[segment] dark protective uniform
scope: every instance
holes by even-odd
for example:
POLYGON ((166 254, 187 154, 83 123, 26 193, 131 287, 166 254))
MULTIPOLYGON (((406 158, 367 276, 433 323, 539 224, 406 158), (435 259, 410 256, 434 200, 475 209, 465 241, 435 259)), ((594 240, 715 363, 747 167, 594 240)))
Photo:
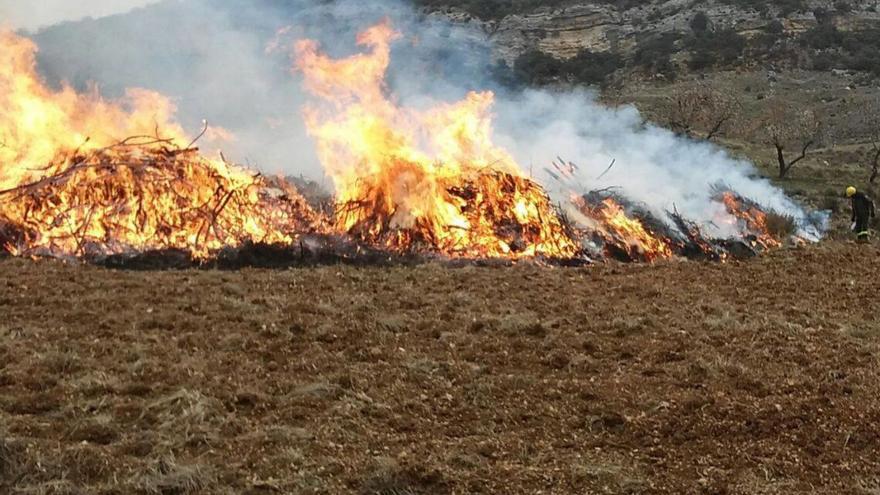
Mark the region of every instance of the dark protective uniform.
POLYGON ((874 203, 868 196, 861 192, 857 192, 851 199, 852 203, 852 221, 855 222, 855 231, 859 240, 864 241, 868 241, 870 219, 874 218, 875 214, 875 207, 874 203))

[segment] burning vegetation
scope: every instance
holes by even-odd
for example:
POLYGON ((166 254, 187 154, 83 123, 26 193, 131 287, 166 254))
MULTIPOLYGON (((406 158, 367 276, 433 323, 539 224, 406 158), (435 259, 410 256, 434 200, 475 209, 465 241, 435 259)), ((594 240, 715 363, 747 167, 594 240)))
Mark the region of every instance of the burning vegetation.
MULTIPOLYGON (((511 155, 492 143, 492 92, 473 92, 460 102, 420 111, 403 107, 387 95, 384 81, 392 43, 399 36, 386 21, 363 32, 356 41, 368 51, 340 60, 326 56, 315 41, 301 40, 293 47, 297 70, 315 99, 304 111, 306 125, 316 144, 319 158, 335 186, 335 208, 312 208, 290 181, 270 179, 220 159, 206 158, 173 119, 174 107, 165 97, 145 90, 131 90, 123 101, 107 102, 94 91, 81 95, 68 86, 52 90, 35 74, 35 45, 11 33, 0 33, 0 250, 19 256, 48 256, 94 260, 114 256, 166 251, 184 252, 190 259, 204 263, 231 249, 264 245, 270 254, 340 250, 343 258, 433 254, 449 258, 488 258, 592 261, 601 258, 649 262, 680 256, 720 260, 740 252, 753 252, 781 246, 782 237, 768 228, 767 216, 760 206, 728 190, 718 190, 716 199, 729 213, 720 221, 732 225, 741 236, 731 241, 706 238, 699 226, 672 212, 663 220, 613 194, 574 195, 567 210, 576 214, 571 221, 538 183, 525 176, 511 155)), ((568 163, 558 173, 570 176, 575 165, 568 163)))
POLYGON ((673 252, 668 240, 650 230, 643 221, 630 214, 612 197, 597 199, 588 195, 582 197, 574 196, 571 201, 587 219, 586 230, 592 233, 592 239, 602 247, 606 256, 626 261, 651 261, 672 258, 673 252))
POLYGON ((719 188, 717 196, 724 205, 732 220, 744 240, 750 243, 752 247, 764 249, 781 247, 782 243, 771 231, 768 225, 768 214, 756 203, 740 196, 732 191, 719 188))
POLYGON ((706 229, 682 216, 678 211, 666 211, 664 219, 658 218, 646 209, 631 203, 623 197, 612 192, 592 192, 582 196, 574 195, 571 199, 582 236, 590 239, 587 250, 593 257, 632 261, 649 262, 676 257, 704 260, 723 261, 732 258, 749 258, 769 249, 782 247, 784 238, 794 236, 795 230, 792 219, 778 214, 765 212, 758 204, 722 186, 716 186, 714 201, 723 206, 726 214, 718 216, 718 221, 737 235, 718 238, 707 234, 706 229), (774 230, 769 228, 770 218, 779 218, 787 226, 774 230))
POLYGON ((541 186, 524 177, 512 157, 492 143, 490 110, 494 96, 491 92, 471 93, 458 104, 441 105, 424 112, 401 108, 387 98, 383 80, 390 61, 390 44, 399 36, 386 21, 364 32, 358 38, 359 45, 369 48, 370 52, 335 61, 320 52, 316 41, 302 40, 294 47, 298 70, 304 74, 306 89, 322 101, 305 109, 306 126, 315 139, 322 164, 335 183, 339 205, 336 211, 335 227, 367 243, 377 243, 395 250, 427 250, 454 257, 502 257, 516 259, 525 257, 572 258, 580 251, 541 186))
POLYGON ((7 225, 0 237, 10 253, 18 255, 71 256, 88 258, 150 250, 175 249, 188 251, 198 258, 207 258, 222 248, 238 246, 246 242, 292 244, 298 232, 308 232, 320 227, 320 221, 301 197, 284 181, 268 179, 217 161, 205 159, 194 149, 175 148, 169 142, 157 147, 157 141, 127 141, 83 155, 76 154, 59 159, 56 172, 42 179, 0 192, 0 223, 7 225))
POLYGON ((180 127, 170 120, 175 108, 159 94, 133 90, 125 103, 103 101, 96 93, 83 95, 66 86, 57 92, 45 86, 35 73, 34 44, 10 33, 0 34, 0 110, 0 246, 13 255, 93 258, 113 254, 168 249, 184 250, 202 259, 222 248, 238 246, 246 242, 293 243, 297 233, 320 229, 321 222, 295 190, 284 181, 273 181, 222 161, 205 158, 190 144, 180 127), (136 136, 117 141, 116 134, 136 136))

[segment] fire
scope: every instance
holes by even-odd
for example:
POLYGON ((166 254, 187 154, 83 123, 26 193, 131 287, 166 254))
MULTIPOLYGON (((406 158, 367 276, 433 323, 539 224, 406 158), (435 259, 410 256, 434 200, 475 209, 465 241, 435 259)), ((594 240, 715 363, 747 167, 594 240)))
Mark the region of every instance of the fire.
POLYGON ((321 53, 316 42, 304 39, 295 45, 296 68, 305 76, 305 88, 321 101, 304 109, 306 125, 316 142, 319 158, 334 182, 339 206, 334 221, 337 228, 361 239, 401 250, 427 249, 451 256, 520 258, 537 256, 572 258, 579 250, 541 186, 523 176, 511 155, 493 144, 491 109, 495 98, 491 92, 471 93, 459 103, 439 105, 427 112, 404 108, 387 98, 384 77, 390 61, 390 45, 401 36, 386 21, 363 32, 356 41, 369 51, 336 61, 321 53))
POLYGON ((56 159, 63 153, 78 152, 85 153, 108 146, 127 136, 154 135, 157 127, 161 129, 166 137, 183 142, 184 131, 170 120, 176 108, 171 102, 159 94, 143 90, 130 90, 127 96, 128 111, 121 105, 103 101, 94 90, 91 94, 81 95, 67 85, 56 91, 47 87, 36 74, 35 65, 36 46, 29 40, 8 32, 0 31, 0 165, 0 190, 4 190, 55 172, 64 165, 56 159))
POLYGON ((577 196, 571 199, 579 211, 593 220, 590 227, 600 237, 608 255, 631 260, 653 261, 663 259, 670 259, 673 255, 673 251, 668 240, 651 232, 641 221, 628 215, 623 207, 612 198, 607 198, 601 201, 597 206, 593 207, 582 197, 577 196))
POLYGON ((730 215, 736 219, 744 239, 752 239, 753 247, 770 248, 777 248, 783 244, 771 234, 767 224, 767 214, 756 205, 749 204, 730 190, 720 193, 720 197, 730 215))
POLYGON ((67 85, 58 90, 49 89, 35 73, 35 46, 28 40, 6 32, 0 34, 0 248, 17 255, 86 256, 171 248, 187 250, 198 256, 246 242, 293 243, 296 230, 319 222, 293 188, 281 182, 273 182, 220 160, 210 160, 199 155, 179 125, 173 122, 174 106, 163 96, 143 90, 130 91, 124 102, 105 102, 95 91, 81 95, 67 85), (124 140, 118 136, 136 136, 124 140))
MULTIPOLYGON (((512 156, 492 142, 492 92, 471 92, 460 102, 439 104, 425 111, 407 108, 389 96, 385 83, 392 43, 400 37, 386 21, 363 32, 357 41, 366 51, 337 61, 322 53, 315 41, 303 40, 295 44, 296 70, 303 74, 305 87, 316 99, 304 112, 305 123, 316 144, 318 155, 335 186, 337 205, 330 220, 312 210, 293 186, 281 179, 270 179, 227 162, 204 157, 174 119, 175 107, 166 97, 146 90, 132 90, 120 101, 105 101, 95 89, 82 95, 66 84, 53 90, 37 76, 34 43, 8 32, 0 32, 0 250, 18 255, 88 258, 166 249, 183 250, 201 259, 247 243, 264 243, 292 247, 306 232, 359 241, 356 252, 362 247, 406 253, 424 252, 456 257, 521 259, 535 257, 581 260, 590 248, 579 240, 593 238, 606 255, 632 261, 651 261, 680 256, 722 260, 744 243, 705 238, 700 227, 671 212, 672 227, 650 214, 633 216, 614 198, 575 196, 573 212, 583 224, 576 233, 561 216, 542 187, 524 175, 512 156)), ((781 245, 768 229, 767 215, 759 206, 724 189, 716 198, 728 208, 724 220, 733 223, 751 247, 769 248, 781 245)), ((206 128, 202 134, 230 140, 235 137, 221 129, 206 128)), ((558 172, 569 178, 576 168, 570 162, 558 172)))

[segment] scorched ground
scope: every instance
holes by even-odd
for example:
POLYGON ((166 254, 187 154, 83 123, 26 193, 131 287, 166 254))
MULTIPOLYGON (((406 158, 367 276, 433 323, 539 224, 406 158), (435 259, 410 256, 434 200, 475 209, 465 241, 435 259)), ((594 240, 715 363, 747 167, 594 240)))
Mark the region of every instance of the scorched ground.
POLYGON ((827 243, 799 250, 784 249, 747 263, 709 264, 691 262, 561 269, 523 265, 506 269, 469 267, 363 268, 330 267, 282 271, 115 272, 95 267, 12 259, 0 263, 0 493, 378 493, 383 494, 524 493, 877 493, 880 468, 880 377, 875 297, 880 259, 878 248, 827 243))

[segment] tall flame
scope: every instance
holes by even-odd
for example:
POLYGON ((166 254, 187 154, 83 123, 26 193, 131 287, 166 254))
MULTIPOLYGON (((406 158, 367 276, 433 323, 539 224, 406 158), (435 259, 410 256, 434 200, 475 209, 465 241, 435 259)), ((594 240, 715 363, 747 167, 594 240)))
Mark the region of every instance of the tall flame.
POLYGON ((452 256, 526 257, 531 256, 572 257, 578 250, 542 188, 522 175, 512 156, 492 143, 492 120, 490 112, 495 98, 491 92, 473 92, 456 104, 441 104, 426 112, 401 107, 387 97, 384 78, 390 62, 391 43, 400 37, 387 20, 359 34, 357 44, 369 50, 337 61, 320 52, 317 42, 303 39, 295 45, 296 68, 304 74, 306 89, 323 103, 308 106, 303 113, 309 131, 316 141, 319 158, 334 182, 339 206, 335 220, 337 228, 365 239, 401 249, 427 248, 452 256))
POLYGON ((61 165, 55 160, 61 153, 75 151, 86 152, 109 146, 124 137, 139 135, 154 136, 158 127, 162 130, 164 136, 182 142, 185 134, 180 126, 170 121, 176 109, 168 99, 156 93, 139 89, 129 90, 125 102, 129 110, 121 105, 103 100, 95 91, 84 96, 65 84, 58 90, 49 89, 36 74, 35 54, 37 49, 33 42, 8 31, 0 31, 0 165, 0 190, 4 190, 25 182, 31 182, 47 173, 46 167, 54 162, 56 168, 61 165))
MULTIPOLYGON (((337 205, 331 229, 292 186, 283 180, 266 178, 224 161, 204 158, 174 119, 175 107, 166 97, 146 90, 130 90, 122 101, 106 101, 94 89, 82 95, 66 84, 52 89, 36 75, 36 45, 10 32, 0 32, 0 250, 21 255, 88 256, 174 248, 205 258, 224 248, 252 242, 292 245, 303 232, 341 232, 371 245, 405 252, 422 251, 460 257, 575 258, 593 247, 575 241, 575 235, 599 241, 606 255, 629 260, 653 261, 691 253, 724 259, 723 242, 704 238, 699 228, 677 214, 670 214, 679 234, 645 216, 631 216, 615 199, 575 197, 574 212, 585 230, 575 232, 556 210, 542 187, 525 176, 510 154, 492 143, 493 92, 471 92, 460 102, 439 104, 428 110, 406 108, 389 96, 385 83, 393 42, 401 36, 385 21, 361 33, 356 40, 365 52, 337 60, 322 53, 317 43, 306 39, 295 44, 296 68, 315 101, 304 109, 304 118, 323 165, 335 184, 337 205)), ((776 247, 781 244, 768 230, 768 216, 758 205, 725 190, 718 198, 730 213, 723 218, 755 247, 776 247)))
POLYGON ((317 220, 296 192, 284 183, 274 183, 222 161, 206 159, 188 147, 189 140, 179 125, 173 122, 174 105, 162 95, 143 90, 131 90, 123 102, 106 102, 95 92, 80 94, 66 84, 56 91, 46 86, 35 73, 35 44, 10 32, 0 32, 0 248, 16 254, 85 255, 167 248, 186 249, 197 255, 249 241, 291 243, 296 229, 317 220))

